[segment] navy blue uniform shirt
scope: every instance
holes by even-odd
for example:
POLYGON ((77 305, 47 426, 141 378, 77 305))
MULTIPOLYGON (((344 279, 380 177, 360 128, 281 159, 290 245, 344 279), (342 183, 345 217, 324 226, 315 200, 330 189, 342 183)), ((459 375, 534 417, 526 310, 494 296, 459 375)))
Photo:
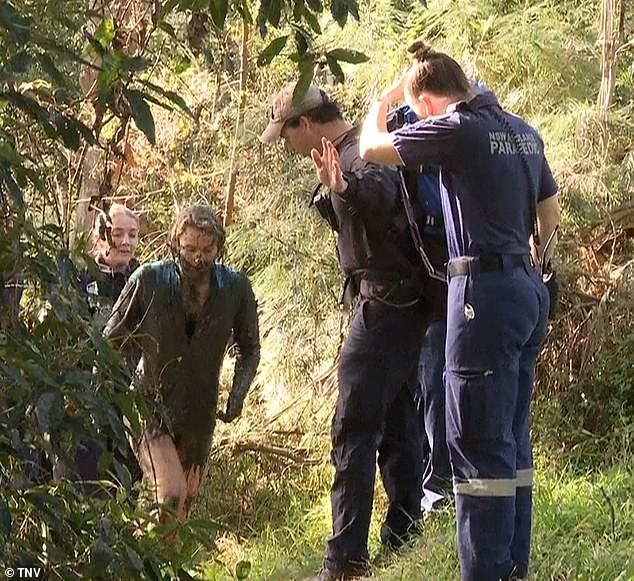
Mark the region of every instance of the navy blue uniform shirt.
POLYGON ((520 118, 503 111, 492 92, 483 92, 467 102, 461 102, 449 108, 446 114, 404 126, 391 134, 393 143, 405 166, 412 167, 428 164, 440 166, 443 194, 443 208, 450 258, 464 255, 475 256, 483 253, 524 254, 529 252, 528 242, 532 226, 529 192, 530 187, 521 155, 524 155, 531 174, 536 201, 541 201, 557 193, 557 186, 544 155, 543 143, 537 132, 520 118), (500 120, 501 115, 515 132, 515 138, 500 120))

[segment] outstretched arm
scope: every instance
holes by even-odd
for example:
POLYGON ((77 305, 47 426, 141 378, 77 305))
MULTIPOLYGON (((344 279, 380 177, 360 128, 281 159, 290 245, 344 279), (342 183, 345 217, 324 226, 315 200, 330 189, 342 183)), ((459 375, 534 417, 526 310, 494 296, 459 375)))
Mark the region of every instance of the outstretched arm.
POLYGON ((237 354, 231 391, 227 402, 226 411, 217 413, 220 420, 230 422, 240 416, 246 396, 255 376, 260 358, 260 347, 257 305, 249 280, 244 276, 244 284, 239 288, 243 295, 239 309, 234 321, 233 330, 237 348, 237 354))
POLYGON ((359 212, 363 216, 369 216, 378 208, 382 207, 386 199, 393 200, 393 194, 397 189, 397 174, 393 168, 383 165, 369 162, 361 158, 359 154, 358 144, 343 147, 341 155, 332 143, 327 138, 322 138, 322 153, 313 148, 311 155, 319 181, 329 189, 331 193, 345 200, 349 206, 359 212))

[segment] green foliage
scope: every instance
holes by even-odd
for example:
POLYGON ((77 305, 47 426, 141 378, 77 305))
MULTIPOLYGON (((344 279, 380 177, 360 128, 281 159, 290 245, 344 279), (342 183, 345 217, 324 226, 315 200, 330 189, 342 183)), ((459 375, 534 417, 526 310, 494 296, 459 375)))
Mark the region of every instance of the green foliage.
MULTIPOLYGON (((229 455, 228 451, 215 453, 214 458, 226 480, 210 482, 208 493, 198 510, 218 513, 226 528, 218 534, 216 559, 201 566, 207 580, 224 581, 231 579, 236 564, 246 559, 252 565, 249 578, 253 581, 277 579, 302 579, 320 569, 325 540, 331 531, 329 493, 331 473, 325 463, 309 468, 264 455, 229 455)), ((551 463, 548 457, 537 454, 536 461, 531 579, 628 580, 634 575, 634 564, 631 558, 631 545, 634 540, 634 504, 631 497, 634 475, 629 461, 602 472, 577 473, 551 463)), ((428 581, 452 581, 460 577, 455 545, 455 510, 449 505, 424 522, 424 532, 413 546, 392 557, 381 554, 378 540, 381 521, 386 509, 386 499, 381 486, 377 485, 374 517, 371 525, 370 548, 373 576, 378 581, 399 581, 405 579, 428 581)), ((325 459, 328 442, 326 433, 312 454, 321 449, 325 459)))
POLYGON ((282 51, 286 44, 290 35, 285 35, 272 40, 269 44, 259 55, 257 61, 257 66, 262 66, 270 64, 274 57, 282 51))
POLYGON ((634 429, 634 378, 632 374, 631 355, 634 348, 634 337, 628 322, 632 317, 631 295, 633 277, 628 269, 619 289, 610 293, 609 306, 604 305, 589 314, 578 306, 571 314, 571 318, 585 317, 586 321, 579 324, 585 330, 583 338, 571 336, 563 324, 550 335, 548 342, 549 348, 541 365, 541 369, 552 369, 552 376, 545 375, 537 389, 534 431, 540 448, 552 448, 553 458, 583 471, 589 467, 609 465, 627 457, 632 450, 634 429), (575 349, 570 347, 575 342, 575 349))
POLYGON ((126 90, 125 94, 131 107, 132 115, 138 128, 145 134, 149 142, 153 145, 156 143, 156 131, 153 117, 148 103, 141 92, 134 90, 126 90))
MULTIPOLYGON (((383 0, 359 5, 353 0, 277 0, 273 2, 170 0, 155 14, 138 54, 126 54, 118 44, 116 23, 106 15, 90 33, 83 1, 0 3, 0 206, 11 219, 0 224, 0 274, 23 271, 29 283, 22 322, 0 335, 0 403, 6 412, 0 420, 0 554, 3 561, 44 566, 56 579, 207 578, 285 579, 317 569, 329 528, 327 434, 334 383, 314 379, 334 361, 344 321, 337 310, 341 280, 334 255, 334 238, 308 206, 314 180, 312 167, 276 146, 263 150, 257 142, 271 95, 288 81, 300 79, 297 95, 314 79, 339 100, 348 119, 362 119, 369 100, 398 74, 406 62, 405 45, 419 35, 451 54, 494 89, 506 106, 532 119, 542 131, 561 190, 564 214, 563 243, 558 258, 564 281, 564 309, 551 334, 539 368, 534 422, 539 461, 551 470, 537 488, 535 579, 630 579, 633 508, 624 492, 632 489, 632 473, 615 470, 589 477, 557 476, 553 470, 567 464, 576 475, 629 460, 632 443, 632 384, 631 281, 608 282, 610 265, 621 266, 631 249, 626 242, 615 257, 599 256, 599 267, 580 261, 580 244, 604 234, 612 209, 630 200, 634 183, 631 48, 624 47, 617 76, 615 108, 604 121, 593 108, 601 74, 595 40, 596 3, 586 1, 430 1, 428 10, 417 0, 383 0), (83 301, 73 289, 76 269, 58 254, 70 246, 72 210, 77 191, 75 150, 97 142, 119 160, 125 143, 131 146, 137 165, 107 193, 134 193, 152 231, 144 255, 160 257, 175 203, 202 198, 220 207, 234 136, 238 145, 235 220, 229 231, 227 261, 251 275, 260 304, 264 349, 260 373, 241 422, 219 428, 219 447, 212 458, 209 481, 190 527, 180 529, 181 551, 172 551, 159 541, 165 531, 131 501, 127 470, 107 455, 102 469, 115 497, 105 500, 89 498, 69 483, 28 486, 22 460, 29 450, 41 450, 51 462, 69 455, 74 443, 99 431, 120 442, 128 435, 113 407, 119 407, 136 434, 150 404, 127 392, 127 377, 114 354, 90 325, 83 301), (238 30, 243 20, 260 34, 248 46, 261 69, 249 68, 246 94, 235 90, 239 63, 238 30), (187 44, 186 21, 196 12, 209 17, 200 59, 187 44), (98 89, 94 124, 76 79, 86 68, 94 68, 98 89), (281 459, 238 448, 242 439, 300 453, 299 460, 281 459), (602 295, 612 285, 605 301, 612 314, 605 318, 595 307, 576 303, 576 293, 602 295), (244 125, 235 129, 236 110, 245 99, 244 125), (132 120, 153 149, 126 130, 132 120)), ((410 553, 376 570, 378 579, 456 579, 453 516, 450 510, 428 524, 426 538, 410 553)), ((374 520, 372 548, 376 551, 378 520, 374 520)))
POLYGON ((102 54, 105 49, 109 46, 114 39, 116 32, 114 18, 108 17, 102 20, 97 29, 94 35, 94 39, 99 43, 101 50, 99 50, 98 54, 102 54))
MULTIPOLYGON (((90 571, 92 579, 114 574, 116 579, 139 574, 138 555, 146 552, 133 537, 133 518, 138 518, 126 499, 132 490, 113 475, 112 490, 116 491, 116 501, 91 501, 75 487, 60 483, 33 486, 28 480, 29 465, 41 466, 52 465, 61 459, 72 463, 74 449, 79 441, 94 437, 98 431, 120 446, 126 442, 126 431, 113 405, 117 401, 121 408, 130 410, 129 418, 138 425, 133 416, 146 406, 127 390, 128 379, 109 346, 100 339, 89 318, 86 304, 75 289, 77 272, 67 258, 58 253, 56 231, 38 233, 26 222, 17 238, 3 238, 0 247, 0 265, 14 264, 16 254, 27 259, 21 264, 27 280, 38 282, 31 287, 31 301, 21 323, 2 326, 0 346, 0 404, 4 412, 0 421, 0 496, 2 500, 2 536, 0 550, 4 561, 18 566, 40 565, 51 573, 51 578, 76 579, 90 571), (104 543, 108 543, 109 566, 100 564, 104 543), (99 516, 105 506, 110 517, 99 516), (109 370, 106 376, 98 370, 109 370)), ((0 311, 0 320, 6 323, 5 313, 0 311)), ((157 563, 150 553, 148 562, 157 563)), ((104 468, 113 469, 111 462, 104 468)))

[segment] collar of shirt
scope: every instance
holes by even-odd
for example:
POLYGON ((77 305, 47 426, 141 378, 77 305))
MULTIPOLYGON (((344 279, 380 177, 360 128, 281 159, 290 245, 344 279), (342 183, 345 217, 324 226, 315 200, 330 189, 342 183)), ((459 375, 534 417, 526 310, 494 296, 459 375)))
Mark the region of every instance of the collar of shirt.
POLYGON ((95 261, 101 273, 111 276, 113 276, 119 273, 123 274, 127 279, 131 273, 138 268, 139 264, 135 257, 131 258, 127 266, 124 270, 116 270, 111 267, 106 261, 105 257, 102 252, 95 257, 95 261))
POLYGON ((451 111, 468 109, 472 111, 482 108, 492 106, 500 107, 497 97, 492 91, 487 90, 477 94, 468 101, 460 101, 449 105, 447 109, 448 114, 451 111))
POLYGON ((463 103, 465 101, 457 101, 452 103, 451 103, 447 106, 446 110, 446 114, 450 114, 454 112, 457 108, 459 104, 463 103))
POLYGON ((334 147, 338 150, 343 143, 350 137, 356 137, 361 130, 361 126, 353 126, 335 138, 332 142, 334 147))

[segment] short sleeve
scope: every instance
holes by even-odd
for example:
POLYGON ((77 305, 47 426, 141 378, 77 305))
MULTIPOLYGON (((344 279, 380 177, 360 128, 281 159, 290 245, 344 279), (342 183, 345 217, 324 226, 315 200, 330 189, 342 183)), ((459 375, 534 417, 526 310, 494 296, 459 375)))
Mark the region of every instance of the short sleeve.
POLYGON ((391 133, 392 142, 405 167, 410 168, 415 168, 421 165, 441 165, 451 161, 456 153, 461 125, 459 115, 455 112, 444 116, 419 121, 410 125, 406 125, 391 133))
POLYGON ((538 195, 538 202, 553 196, 558 192, 558 186, 554 178, 546 158, 544 156, 542 166, 542 171, 540 189, 538 195))

